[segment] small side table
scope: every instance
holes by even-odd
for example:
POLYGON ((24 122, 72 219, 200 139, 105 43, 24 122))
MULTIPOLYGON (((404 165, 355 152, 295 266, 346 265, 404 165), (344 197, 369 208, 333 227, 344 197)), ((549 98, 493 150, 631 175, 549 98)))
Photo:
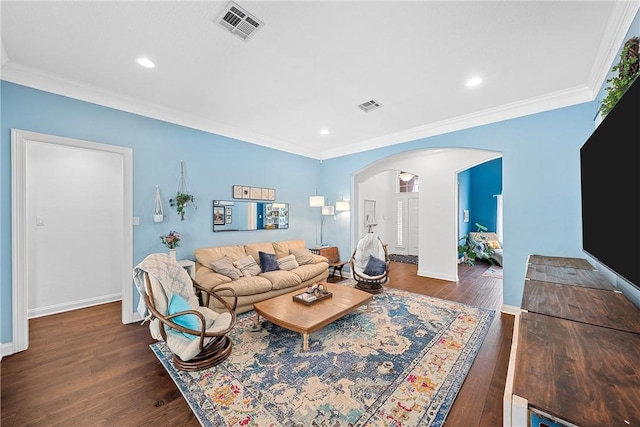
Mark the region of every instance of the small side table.
POLYGON ((329 263, 329 267, 332 271, 329 277, 333 277, 336 275, 336 271, 338 271, 340 275, 340 279, 343 279, 342 267, 350 261, 342 260, 340 258, 338 247, 334 246, 326 246, 320 247, 311 248, 310 251, 315 254, 323 256, 327 258, 329 263))
POLYGON ((187 259, 182 259, 177 261, 189 274, 191 278, 195 279, 196 266, 194 261, 187 259))

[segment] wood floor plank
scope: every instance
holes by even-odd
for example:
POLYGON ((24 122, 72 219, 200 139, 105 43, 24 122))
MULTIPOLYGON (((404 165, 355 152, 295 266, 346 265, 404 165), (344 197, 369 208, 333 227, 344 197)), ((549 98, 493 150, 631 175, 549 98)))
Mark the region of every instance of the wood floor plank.
MULTIPOLYGON (((30 344, 28 350, 2 358, 0 366, 1 426, 6 427, 31 426, 175 426, 196 427, 200 425, 184 398, 149 347, 152 342, 147 325, 121 323, 121 303, 116 302, 29 320, 30 344)), ((497 314, 446 420, 446 425, 466 427, 502 425, 502 401, 513 328, 513 316, 498 313, 502 304, 502 279, 482 277, 489 265, 480 262, 475 266, 459 265, 459 282, 418 277, 416 265, 391 262, 389 286, 435 297, 496 310, 497 314)))

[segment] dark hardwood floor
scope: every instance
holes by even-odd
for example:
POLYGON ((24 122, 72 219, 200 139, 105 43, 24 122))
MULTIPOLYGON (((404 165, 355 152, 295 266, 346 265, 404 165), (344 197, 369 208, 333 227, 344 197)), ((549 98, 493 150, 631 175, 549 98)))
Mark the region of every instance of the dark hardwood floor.
MULTIPOLYGON (((148 346, 152 342, 147 325, 121 324, 121 304, 116 302, 30 320, 30 346, 26 351, 5 357, 1 361, 1 422, 2 427, 21 426, 200 426, 182 395, 148 346)), ((459 265, 459 283, 416 277, 417 265, 392 262, 389 286, 449 300, 497 310, 495 319, 447 418, 446 426, 502 426, 502 401, 513 327, 513 316, 499 313, 502 302, 502 280, 482 277, 489 264, 479 264, 474 267, 459 265)))

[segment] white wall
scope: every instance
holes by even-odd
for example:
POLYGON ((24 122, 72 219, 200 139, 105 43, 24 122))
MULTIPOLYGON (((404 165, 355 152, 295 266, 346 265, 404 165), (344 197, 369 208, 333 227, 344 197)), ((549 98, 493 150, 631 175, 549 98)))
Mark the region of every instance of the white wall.
POLYGON ((118 154, 32 141, 27 146, 27 177, 26 182, 27 196, 28 317, 35 317, 120 299, 122 291, 123 201, 123 170, 122 157, 118 154))
MULTIPOLYGON (((394 181, 397 171, 385 171, 373 176, 366 181, 362 187, 362 191, 360 195, 359 204, 361 208, 360 212, 364 213, 364 200, 372 200, 376 201, 376 217, 378 225, 372 228, 384 243, 395 242, 394 228, 395 230, 393 196, 396 190, 394 181)), ((367 232, 368 228, 360 225, 358 232, 358 238, 356 242, 367 232)), ((364 218, 360 224, 364 224, 364 218)))

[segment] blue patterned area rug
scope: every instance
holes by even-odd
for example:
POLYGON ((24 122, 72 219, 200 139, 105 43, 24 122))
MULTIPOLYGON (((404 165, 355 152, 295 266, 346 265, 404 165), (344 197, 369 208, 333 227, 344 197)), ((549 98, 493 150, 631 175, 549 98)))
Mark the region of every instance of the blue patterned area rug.
POLYGON ((254 316, 253 311, 239 315, 236 327, 232 333, 233 351, 229 358, 217 366, 198 372, 177 371, 174 367, 171 354, 163 343, 153 343, 151 347, 178 387, 198 419, 203 426, 442 426, 495 315, 494 311, 388 288, 383 293, 375 295, 368 311, 358 310, 310 335, 310 350, 302 352, 302 336, 264 321, 259 332, 251 332, 254 316))

